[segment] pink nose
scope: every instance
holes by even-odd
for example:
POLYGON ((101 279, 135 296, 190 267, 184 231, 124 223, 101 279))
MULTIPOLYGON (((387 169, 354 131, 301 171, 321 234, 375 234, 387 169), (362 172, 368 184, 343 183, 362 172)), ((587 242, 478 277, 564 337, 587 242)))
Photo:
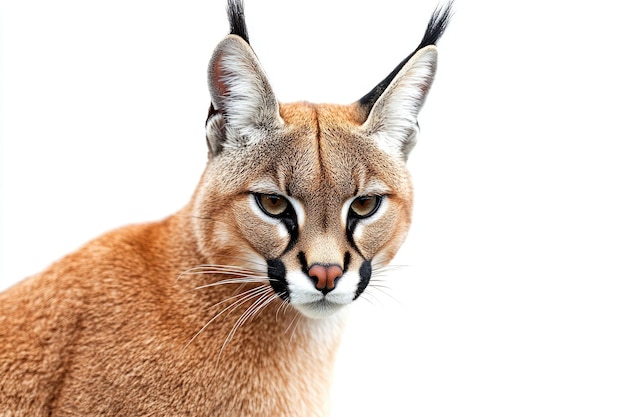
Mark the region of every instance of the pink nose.
POLYGON ((322 292, 326 293, 334 289, 335 285, 335 280, 343 275, 343 271, 340 266, 336 265, 330 265, 314 264, 309 269, 308 273, 311 278, 316 279, 316 288, 322 292))

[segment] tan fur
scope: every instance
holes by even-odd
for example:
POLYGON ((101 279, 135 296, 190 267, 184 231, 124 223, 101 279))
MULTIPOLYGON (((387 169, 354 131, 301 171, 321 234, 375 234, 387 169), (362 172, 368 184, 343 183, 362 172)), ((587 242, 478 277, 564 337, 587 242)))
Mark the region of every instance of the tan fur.
MULTIPOLYGON (((238 236, 236 210, 228 210, 241 204, 247 211, 245 197, 234 185, 224 193, 214 189, 206 192, 214 205, 203 207, 201 216, 193 215, 194 202, 163 222, 122 228, 94 240, 75 253, 0 295, 0 399, 5 415, 26 416, 67 415, 187 415, 202 416, 248 415, 321 416, 328 412, 328 391, 334 355, 343 324, 340 318, 330 318, 332 324, 309 318, 288 307, 276 313, 281 301, 276 301, 247 325, 241 327, 219 356, 225 339, 245 307, 232 314, 219 317, 186 348, 186 343, 225 305, 211 306, 232 296, 238 288, 229 285, 193 290, 209 282, 205 275, 179 275, 191 267, 211 263, 230 265, 250 251, 248 242, 238 236), (199 243, 193 232, 197 218, 214 218, 219 220, 202 231, 204 240, 199 243), (209 241, 217 229, 228 238, 209 241)), ((401 186, 394 198, 404 216, 395 224, 386 224, 379 242, 398 234, 385 257, 391 257, 399 245, 409 221, 411 195, 406 172, 398 173, 389 158, 366 158, 358 139, 347 136, 358 124, 360 116, 354 107, 322 106, 300 103, 280 107, 288 130, 299 140, 285 144, 284 157, 265 168, 268 173, 280 168, 289 173, 303 167, 301 157, 312 151, 310 173, 290 182, 294 196, 312 195, 310 213, 322 207, 333 209, 347 196, 352 195, 359 176, 378 176, 401 186), (310 128, 319 124, 321 132, 310 128)), ((321 229, 314 227, 303 238, 302 244, 314 247, 321 229)), ((341 232, 341 226, 333 225, 324 235, 332 241, 341 232)), ((332 261, 343 252, 338 251, 319 260, 332 261)), ((202 195, 204 181, 195 196, 202 195)), ((244 188, 246 177, 239 181, 244 188)))
MULTIPOLYGON (((101 236, 38 274, 0 294, 0 416, 323 416, 329 414, 329 389, 335 352, 344 326, 346 306, 359 296, 356 285, 367 285, 370 267, 373 274, 391 260, 404 239, 410 223, 412 192, 405 159, 416 129, 408 118, 401 119, 408 88, 418 91, 420 106, 434 73, 435 47, 419 51, 384 93, 379 104, 369 111, 358 103, 346 106, 299 103, 278 105, 254 54, 244 41, 232 34, 219 45, 208 70, 214 103, 207 127, 211 158, 190 203, 174 215, 159 222, 122 228, 101 236), (297 230, 288 232, 282 222, 264 214, 255 199, 257 193, 283 196, 297 213, 297 230), (349 205, 361 196, 381 196, 380 214, 357 220, 353 235, 347 232, 349 205), (323 271, 328 264, 345 275, 334 279, 335 288, 321 301, 310 302, 320 291, 305 270, 323 271), (269 264, 284 266, 290 294, 275 289, 269 264), (342 297, 327 302, 336 293, 342 297)), ((419 108, 406 111, 412 118, 419 108)))
POLYGON ((275 315, 276 307, 270 308, 271 314, 259 315, 250 326, 243 326, 217 359, 223 342, 240 314, 233 314, 218 320, 189 346, 184 347, 204 323, 223 308, 212 305, 233 295, 233 288, 214 287, 210 291, 192 290, 205 282, 202 276, 177 278, 188 267, 205 263, 195 252, 196 246, 188 232, 189 217, 184 211, 159 223, 122 228, 99 238, 53 265, 41 274, 31 278, 0 295, 0 405, 0 416, 93 415, 217 416, 234 415, 307 415, 300 410, 315 410, 313 415, 324 415, 327 409, 327 393, 334 348, 338 339, 327 334, 312 337, 328 337, 329 347, 320 347, 310 343, 312 332, 324 332, 323 325, 301 316, 289 308, 275 315))

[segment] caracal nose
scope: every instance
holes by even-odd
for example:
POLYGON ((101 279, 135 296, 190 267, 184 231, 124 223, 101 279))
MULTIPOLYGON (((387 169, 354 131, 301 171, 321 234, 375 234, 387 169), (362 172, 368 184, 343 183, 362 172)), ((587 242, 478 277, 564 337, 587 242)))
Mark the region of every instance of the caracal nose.
POLYGON ((342 276, 343 272, 342 268, 338 265, 332 265, 314 264, 309 268, 308 275, 314 280, 317 289, 321 291, 325 294, 329 292, 335 288, 335 281, 342 276))

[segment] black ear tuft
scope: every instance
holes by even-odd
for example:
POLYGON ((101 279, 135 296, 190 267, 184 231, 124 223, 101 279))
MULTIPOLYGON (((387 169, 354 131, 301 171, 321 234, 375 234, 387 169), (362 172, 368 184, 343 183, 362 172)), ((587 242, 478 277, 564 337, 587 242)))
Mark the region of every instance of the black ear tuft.
POLYGON ((446 29, 452 14, 452 10, 453 0, 445 6, 440 6, 436 8, 431 17, 421 42, 417 48, 416 51, 428 45, 436 45, 437 41, 441 38, 446 29))
POLYGON ((365 108, 368 114, 372 107, 391 82, 413 55, 419 50, 427 46, 436 44, 443 34, 449 22, 452 12, 453 0, 446 5, 437 7, 431 17, 423 37, 418 47, 409 55, 382 81, 367 94, 359 100, 359 104, 365 108))
POLYGON ((230 24, 230 34, 239 36, 249 44, 250 44, 245 19, 244 8, 242 0, 228 0, 227 11, 228 17, 230 24))

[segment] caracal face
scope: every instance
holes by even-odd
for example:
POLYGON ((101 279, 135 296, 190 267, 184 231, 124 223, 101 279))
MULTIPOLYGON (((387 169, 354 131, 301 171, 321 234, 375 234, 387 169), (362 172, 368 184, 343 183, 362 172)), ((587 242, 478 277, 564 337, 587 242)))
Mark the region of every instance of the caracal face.
POLYGON ((392 259, 407 234, 412 206, 412 190, 406 162, 418 134, 417 115, 433 82, 438 52, 433 44, 419 48, 385 80, 360 100, 350 105, 318 105, 304 102, 281 105, 275 97, 257 58, 245 37, 230 34, 218 46, 209 65, 209 86, 213 100, 206 126, 209 149, 209 163, 194 200, 194 230, 202 252, 215 265, 245 267, 248 274, 268 281, 276 297, 288 302, 306 316, 320 318, 329 316, 351 303, 365 291, 373 276, 392 259))

